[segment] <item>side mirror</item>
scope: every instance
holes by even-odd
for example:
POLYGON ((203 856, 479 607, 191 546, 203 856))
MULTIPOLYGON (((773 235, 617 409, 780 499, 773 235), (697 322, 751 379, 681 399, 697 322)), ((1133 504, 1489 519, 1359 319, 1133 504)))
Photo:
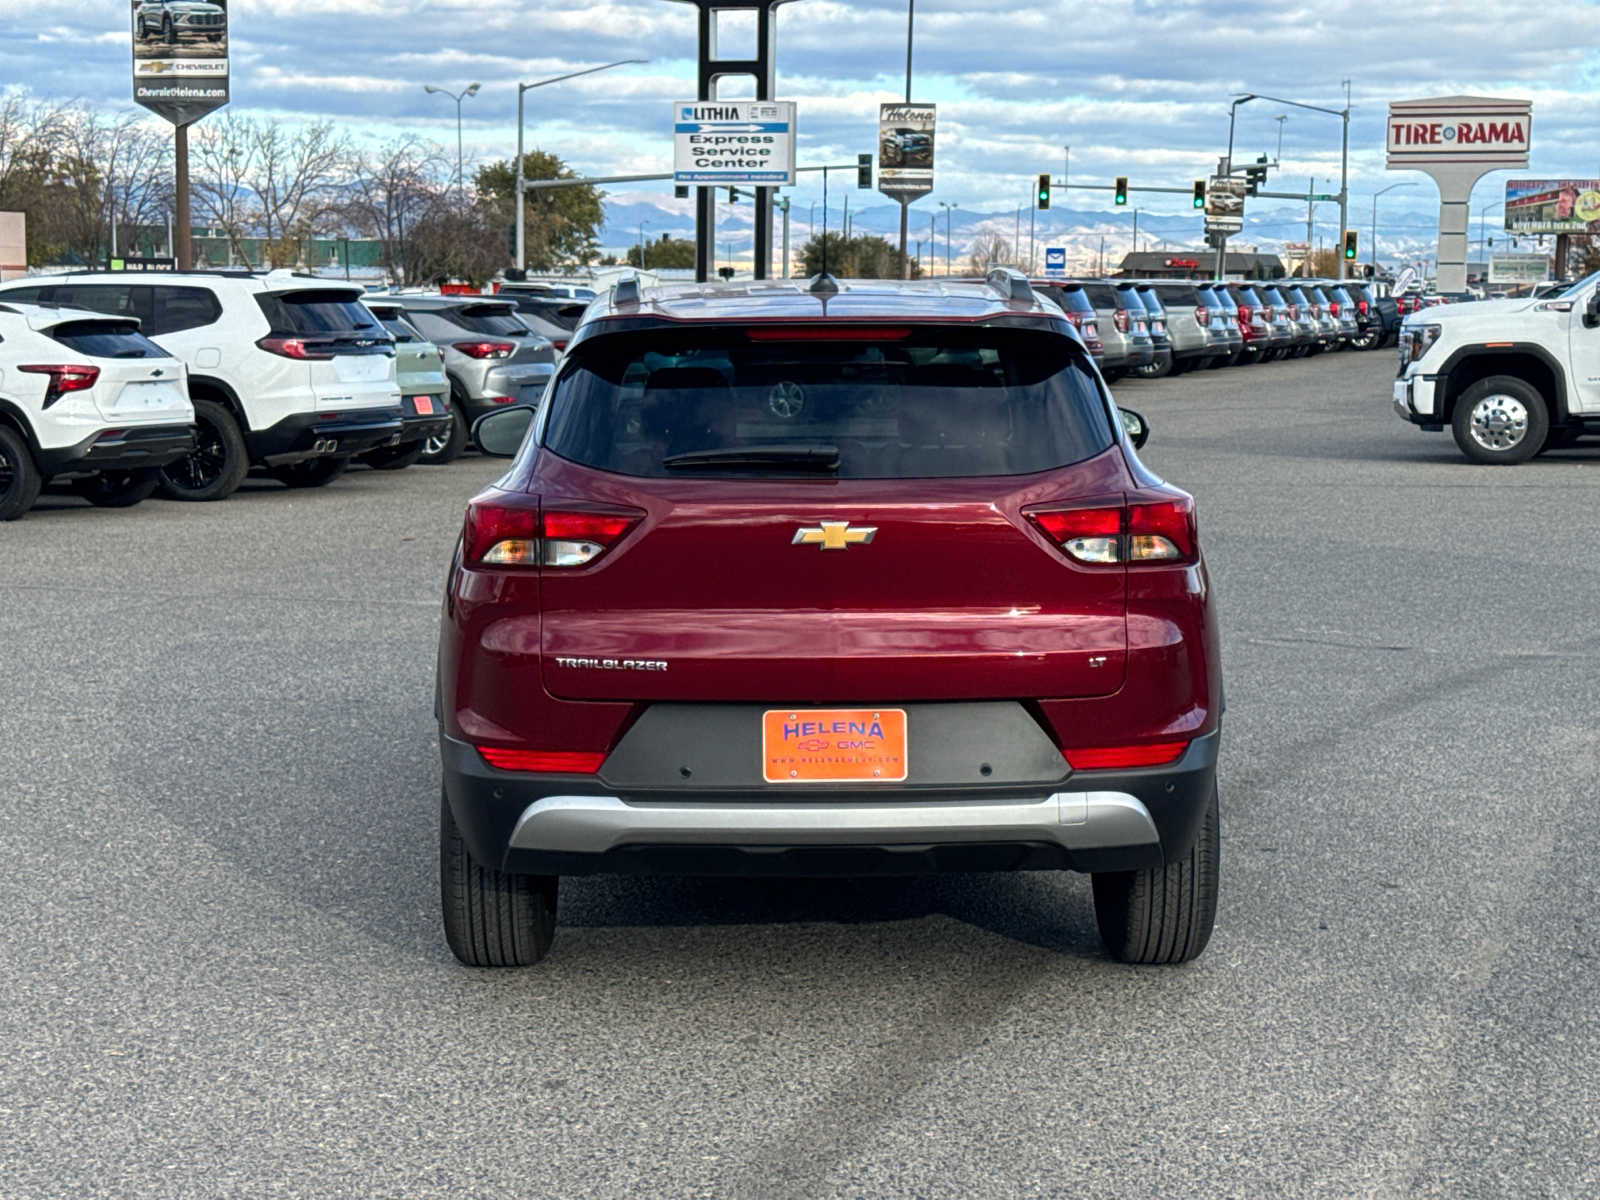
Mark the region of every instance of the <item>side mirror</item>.
POLYGON ((1590 294, 1586 304, 1583 319, 1584 327, 1593 328, 1600 324, 1600 289, 1597 289, 1590 294))
POLYGON ((471 436, 477 449, 487 455, 499 457, 513 457, 521 447, 537 411, 534 406, 520 405, 499 410, 483 415, 472 425, 471 436))
POLYGON ((1148 424, 1143 416, 1135 411, 1124 409, 1118 409, 1125 432, 1136 449, 1142 448, 1148 440, 1149 432, 1148 424))

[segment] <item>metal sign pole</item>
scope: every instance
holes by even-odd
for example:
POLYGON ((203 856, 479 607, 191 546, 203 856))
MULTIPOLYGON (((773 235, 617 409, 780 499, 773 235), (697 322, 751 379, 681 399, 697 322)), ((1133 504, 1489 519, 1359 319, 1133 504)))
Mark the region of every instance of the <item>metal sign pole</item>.
POLYGON ((175 237, 174 254, 177 271, 190 271, 193 267, 190 209, 190 193, 188 135, 188 124, 174 125, 174 160, 175 170, 174 233, 175 237))

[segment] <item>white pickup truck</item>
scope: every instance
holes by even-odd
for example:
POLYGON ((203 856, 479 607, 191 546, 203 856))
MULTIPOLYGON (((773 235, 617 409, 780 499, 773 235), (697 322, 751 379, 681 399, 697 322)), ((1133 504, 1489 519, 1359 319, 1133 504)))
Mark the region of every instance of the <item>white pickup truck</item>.
POLYGON ((1393 385, 1393 403, 1400 417, 1428 431, 1450 428, 1461 451, 1474 463, 1519 464, 1548 449, 1570 444, 1585 432, 1600 433, 1600 275, 1598 271, 1551 297, 1442 305, 1407 315, 1399 336, 1399 374, 1393 385))

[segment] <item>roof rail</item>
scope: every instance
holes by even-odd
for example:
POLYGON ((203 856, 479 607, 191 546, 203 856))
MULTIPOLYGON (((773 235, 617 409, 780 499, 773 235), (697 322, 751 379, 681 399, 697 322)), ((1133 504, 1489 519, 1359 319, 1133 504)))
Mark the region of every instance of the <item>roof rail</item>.
POLYGON ((830 274, 824 272, 820 272, 808 281, 806 292, 813 294, 835 294, 840 290, 837 280, 830 274))
POLYGON ((985 277, 986 285, 998 292, 1003 299, 1014 302, 1031 303, 1034 299, 1034 293, 1025 276, 1013 268, 997 266, 989 270, 985 277))
POLYGON ((615 305, 637 305, 641 300, 640 282, 637 274, 620 277, 612 286, 612 300, 615 305))

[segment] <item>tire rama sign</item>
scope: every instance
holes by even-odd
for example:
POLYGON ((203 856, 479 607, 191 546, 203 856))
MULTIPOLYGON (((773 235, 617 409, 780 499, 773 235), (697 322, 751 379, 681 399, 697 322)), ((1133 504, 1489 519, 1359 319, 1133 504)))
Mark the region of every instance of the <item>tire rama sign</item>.
POLYGON ((229 102, 228 0, 130 0, 133 100, 177 125, 187 125, 229 102))

